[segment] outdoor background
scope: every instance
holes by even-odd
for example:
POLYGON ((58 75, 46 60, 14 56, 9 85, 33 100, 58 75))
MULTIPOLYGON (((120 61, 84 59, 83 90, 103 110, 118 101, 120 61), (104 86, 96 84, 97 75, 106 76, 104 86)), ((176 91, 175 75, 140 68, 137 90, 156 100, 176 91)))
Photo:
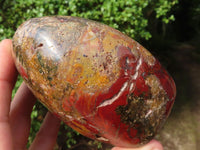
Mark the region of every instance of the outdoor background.
MULTIPOLYGON (((155 138, 161 141, 164 146, 165 150, 200 150, 200 61, 200 0, 0 0, 0 40, 7 38, 11 38, 19 25, 28 19, 36 17, 59 15, 77 16, 90 19, 95 20, 108 25, 121 31, 139 42, 158 58, 174 79, 177 86, 177 97, 170 116, 161 132, 155 138)), ((109 150, 111 146, 94 141, 84 137, 62 123, 55 148, 55 150, 109 150)), ((30 145, 39 129, 47 110, 38 102, 37 102, 31 115, 32 121, 32 125, 28 142, 27 147, 30 145)), ((20 76, 13 92, 13 97, 22 80, 20 76)))

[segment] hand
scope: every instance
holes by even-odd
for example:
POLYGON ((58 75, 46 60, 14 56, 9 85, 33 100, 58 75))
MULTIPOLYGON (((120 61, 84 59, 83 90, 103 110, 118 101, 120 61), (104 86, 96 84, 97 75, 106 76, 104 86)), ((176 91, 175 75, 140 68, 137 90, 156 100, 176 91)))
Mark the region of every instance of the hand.
MULTIPOLYGON (((30 115, 34 104, 36 99, 32 94, 25 84, 23 83, 18 90, 12 102, 11 101, 12 90, 15 84, 17 76, 17 72, 11 55, 12 48, 12 44, 11 40, 3 40, 0 44, 0 150, 22 150, 26 149, 26 146, 28 139, 30 128, 30 121, 31 123, 30 115)), ((57 136, 60 124, 60 120, 55 117, 50 113, 48 112, 43 123, 32 144, 29 149, 32 150, 48 150, 53 149, 57 136)), ((140 148, 123 148, 115 147, 111 150, 163 150, 162 146, 157 140, 152 140, 151 142, 140 148)))
MULTIPOLYGON (((3 40, 0 44, 0 150, 25 150, 28 139, 30 128, 30 121, 31 123, 30 115, 34 104, 36 99, 32 94, 25 84, 23 83, 18 90, 13 100, 11 101, 12 90, 15 84, 17 76, 17 72, 13 61, 11 53, 12 49, 12 44, 11 40, 3 40)), ((53 149, 55 144, 60 124, 60 120, 55 117, 50 113, 48 112, 43 123, 32 144, 29 149, 32 150, 48 150, 53 149)))

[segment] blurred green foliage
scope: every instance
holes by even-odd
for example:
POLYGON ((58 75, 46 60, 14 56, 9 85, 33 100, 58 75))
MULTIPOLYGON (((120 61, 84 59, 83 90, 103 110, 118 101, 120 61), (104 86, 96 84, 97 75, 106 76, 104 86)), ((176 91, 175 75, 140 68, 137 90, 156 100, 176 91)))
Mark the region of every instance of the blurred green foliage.
POLYGON ((91 19, 102 22, 119 30, 127 34, 133 38, 137 40, 143 38, 147 40, 151 38, 151 34, 147 28, 148 26, 149 19, 159 19, 166 24, 175 19, 173 14, 170 12, 174 6, 178 3, 178 0, 42 0, 44 1, 38 0, 1 0, 0 5, 0 40, 6 38, 10 38, 13 36, 14 32, 19 25, 26 20, 34 17, 38 17, 54 15, 64 15, 77 16, 91 19))
MULTIPOLYGON (((172 10, 179 0, 0 0, 0 40, 7 38, 12 38, 13 35, 18 26, 25 21, 31 18, 38 17, 56 15, 61 15, 76 16, 90 19, 98 21, 106 24, 123 32, 138 41, 142 39, 149 40, 152 36, 149 29, 153 28, 154 22, 160 22, 163 24, 167 24, 175 20, 172 10), (151 21, 151 24, 148 23, 151 21)), ((27 147, 31 144, 37 132, 38 131, 47 111, 44 106, 37 102, 33 109, 31 116, 32 121, 31 126, 30 134, 27 147)), ((58 137, 58 147, 62 147, 69 148, 73 145, 80 141, 81 137, 78 133, 74 131, 70 128, 62 123, 60 131, 58 137)), ((22 81, 22 77, 19 77, 13 92, 13 97, 16 92, 22 81)), ((94 141, 93 144, 96 145, 96 148, 101 149, 102 147, 101 143, 94 141)))
POLYGON ((190 14, 192 17, 191 26, 194 27, 195 31, 199 33, 197 34, 200 34, 200 1, 198 0, 194 0, 193 4, 192 2, 192 7, 191 8, 193 9, 190 10, 190 14))

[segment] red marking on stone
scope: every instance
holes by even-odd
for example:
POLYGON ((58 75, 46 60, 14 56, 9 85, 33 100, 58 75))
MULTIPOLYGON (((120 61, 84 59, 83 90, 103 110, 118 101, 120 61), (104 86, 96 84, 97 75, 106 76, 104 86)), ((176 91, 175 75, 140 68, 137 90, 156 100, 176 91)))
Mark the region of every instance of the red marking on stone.
POLYGON ((28 79, 28 76, 24 68, 20 65, 19 71, 22 77, 26 79, 28 79))
POLYGON ((137 63, 135 56, 133 55, 129 49, 123 46, 119 46, 121 47, 118 47, 118 57, 120 58, 119 62, 120 60, 120 66, 121 68, 120 75, 123 76, 125 75, 131 77, 129 76, 135 74, 135 72, 137 70, 135 70, 137 63))
POLYGON ((172 107, 174 103, 174 100, 171 100, 167 102, 165 115, 168 117, 171 111, 172 107))
POLYGON ((65 98, 62 105, 63 109, 68 112, 71 111, 72 111, 72 106, 73 108, 75 101, 76 103, 76 99, 77 99, 75 94, 77 94, 73 91, 72 91, 70 96, 68 97, 70 98, 65 98))
POLYGON ((82 113, 80 114, 87 118, 88 114, 93 114, 95 110, 95 100, 97 96, 97 94, 92 95, 87 93, 85 93, 81 91, 77 92, 79 93, 79 97, 75 104, 75 106, 79 113, 82 113))
POLYGON ((63 23, 64 21, 64 19, 60 19, 60 22, 63 23))
POLYGON ((160 64, 158 61, 159 60, 157 60, 152 70, 154 70, 154 74, 157 76, 160 81, 161 86, 163 87, 167 94, 170 100, 174 100, 176 95, 175 92, 176 94, 176 88, 175 84, 173 80, 168 73, 160 64))
POLYGON ((59 114, 55 112, 51 112, 53 115, 60 119, 60 115, 59 114))
POLYGON ((134 91, 134 95, 137 96, 144 95, 142 96, 147 97, 148 96, 150 92, 149 91, 150 89, 149 88, 145 83, 145 81, 143 77, 141 76, 139 76, 136 80, 135 82, 136 86, 134 91))
POLYGON ((92 29, 91 30, 95 33, 99 33, 100 29, 96 27, 92 27, 92 29))

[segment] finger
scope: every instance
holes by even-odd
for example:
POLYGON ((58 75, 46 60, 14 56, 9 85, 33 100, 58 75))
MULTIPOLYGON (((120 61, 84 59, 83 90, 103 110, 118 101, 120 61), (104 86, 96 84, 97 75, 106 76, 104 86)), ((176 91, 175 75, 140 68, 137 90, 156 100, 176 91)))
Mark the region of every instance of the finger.
POLYGON ((13 137, 14 145, 14 149, 24 149, 26 146, 30 130, 31 121, 30 114, 31 116, 32 109, 36 101, 36 99, 28 88, 25 84, 26 83, 22 83, 22 84, 19 88, 11 104, 10 119, 12 133, 13 137))
POLYGON ((12 89, 15 83, 17 75, 17 73, 12 57, 11 53, 12 47, 12 41, 10 40, 3 40, 0 44, 0 149, 5 149, 9 150, 12 149, 12 139, 11 132, 9 124, 9 116, 11 97, 12 93, 12 89))
POLYGON ((53 150, 54 146, 56 142, 57 134, 59 130, 60 122, 60 120, 53 115, 49 112, 48 112, 42 125, 33 142, 30 148, 30 150, 53 150))
POLYGON ((17 73, 12 57, 11 52, 11 48, 12 44, 11 40, 3 40, 0 44, 0 97, 0 116, 1 120, 6 120, 8 117, 9 116, 10 104, 12 89, 15 83, 17 73))
POLYGON ((163 147, 161 143, 155 140, 150 141, 148 144, 147 144, 141 147, 137 148, 125 148, 115 147, 111 149, 113 150, 163 150, 163 147))

